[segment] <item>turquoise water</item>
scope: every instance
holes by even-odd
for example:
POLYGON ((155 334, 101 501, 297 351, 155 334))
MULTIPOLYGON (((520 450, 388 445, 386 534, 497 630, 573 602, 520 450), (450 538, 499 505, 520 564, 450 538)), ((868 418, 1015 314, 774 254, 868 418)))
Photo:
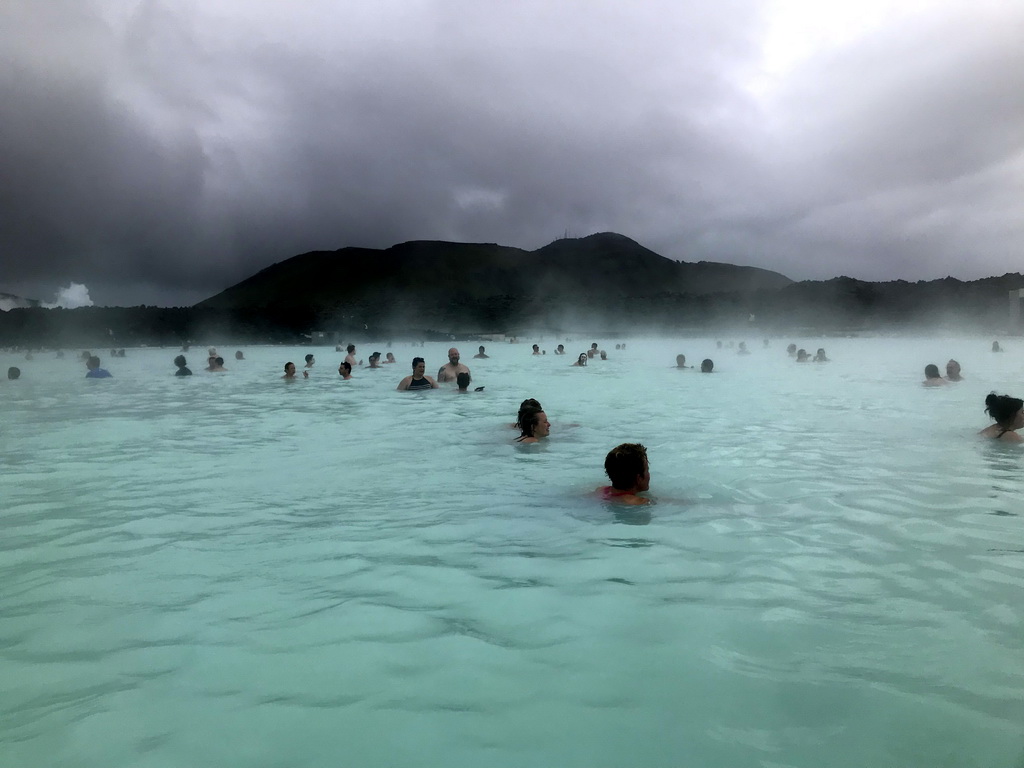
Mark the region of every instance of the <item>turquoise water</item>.
POLYGON ((425 356, 430 374, 444 362, 447 345, 393 346, 400 363, 339 380, 334 349, 252 348, 224 374, 203 373, 202 348, 189 355, 195 377, 175 379, 172 350, 129 350, 127 359, 103 359, 114 380, 86 381, 80 361, 0 355, 0 366, 20 365, 23 379, 0 382, 0 499, 0 766, 312 766, 1020 766, 1024 751, 1022 449, 978 440, 987 392, 1024 393, 1024 341, 992 355, 989 339, 793 339, 803 347, 828 349, 831 363, 795 365, 779 339, 743 358, 707 339, 636 341, 581 370, 568 366, 591 339, 566 344, 568 356, 531 357, 529 343, 488 345, 491 360, 470 360, 476 345, 460 345, 482 394, 394 392, 413 355, 425 356), (648 445, 655 505, 640 511, 605 505, 586 495, 603 481, 603 455, 625 440, 648 445), (508 425, 525 396, 542 400, 553 426, 551 439, 535 447, 514 446, 508 425), (943 389, 922 389, 923 365, 959 359, 966 381, 943 389), (281 367, 311 350, 319 360, 309 381, 282 382, 281 367), (714 375, 673 369, 678 353, 717 361, 714 375))

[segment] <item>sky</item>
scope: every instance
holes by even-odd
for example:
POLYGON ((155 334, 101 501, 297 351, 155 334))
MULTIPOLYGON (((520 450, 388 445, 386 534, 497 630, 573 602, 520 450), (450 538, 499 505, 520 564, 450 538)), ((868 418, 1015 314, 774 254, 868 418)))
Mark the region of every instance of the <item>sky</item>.
POLYGON ((533 250, 561 237, 616 231, 671 259, 717 261, 768 268, 796 280, 850 276, 866 280, 972 278, 1024 271, 1024 6, 1019 0, 640 0, 305 0, 3 0, 0 20, 0 291, 50 302, 63 287, 82 286, 98 305, 186 305, 204 299, 273 263, 307 251, 355 246, 381 248, 414 239, 491 242, 533 250))

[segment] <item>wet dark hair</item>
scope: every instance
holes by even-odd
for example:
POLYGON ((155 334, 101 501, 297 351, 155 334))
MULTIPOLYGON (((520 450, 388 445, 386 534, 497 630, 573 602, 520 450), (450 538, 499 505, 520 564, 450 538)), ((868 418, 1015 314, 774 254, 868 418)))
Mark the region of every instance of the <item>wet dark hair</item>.
POLYGON ((339 367, 339 372, 343 367, 349 375, 351 373, 352 368, 351 364, 346 361, 342 361, 339 367))
POLYGON ((180 368, 186 367, 187 361, 184 355, 178 355, 174 360, 175 365, 180 368))
POLYGON ((681 354, 680 354, 676 356, 676 362, 677 366, 681 365, 685 365, 685 355, 681 354))
POLYGON ((412 369, 415 370, 416 366, 420 363, 425 363, 424 358, 420 357, 414 357, 412 361, 412 369))
POLYGON ((648 467, 646 447, 641 444, 632 444, 626 443, 613 448, 607 455, 604 463, 605 471, 612 483, 612 487, 618 490, 627 490, 635 486, 637 477, 643 475, 648 467))
POLYGON ((1016 413, 1024 407, 1024 400, 1005 395, 998 395, 994 393, 990 393, 986 398, 986 411, 996 422, 1002 426, 1011 424, 1016 413))
POLYGON ((349 344, 347 347, 347 352, 351 353, 355 351, 356 348, 354 344, 349 344))
POLYGON ((235 359, 238 360, 244 359, 243 351, 239 350, 235 352, 235 359))
POLYGON ((21 373, 20 368, 13 366, 8 368, 7 376, 9 380, 15 380, 19 378, 21 373))
POLYGON ((99 357, 95 356, 90 356, 87 361, 87 367, 92 368, 99 368, 101 362, 99 357))
POLYGON ((471 375, 467 372, 461 372, 457 374, 456 380, 458 387, 463 389, 468 387, 471 382, 471 375))
POLYGON ((543 411, 543 408, 539 401, 533 398, 527 398, 521 404, 517 416, 515 427, 522 429, 522 420, 525 413, 531 410, 543 411))
POLYGON ((218 366, 223 367, 224 362, 223 358, 219 356, 215 358, 215 361, 218 366))
POLYGON ((289 366, 294 366, 294 363, 289 361, 289 362, 286 363, 284 367, 284 371, 287 372, 289 366))
POLYGON ((516 425, 520 428, 522 437, 534 437, 534 432, 539 414, 543 413, 543 409, 527 406, 519 411, 516 425))
POLYGON ((704 359, 701 364, 701 372, 712 372, 714 363, 711 359, 704 359))
POLYGON ((924 371, 926 379, 936 379, 941 378, 938 367, 934 364, 927 364, 924 371))
POLYGON ((311 360, 314 359, 314 355, 310 353, 305 355, 304 359, 307 363, 311 360))

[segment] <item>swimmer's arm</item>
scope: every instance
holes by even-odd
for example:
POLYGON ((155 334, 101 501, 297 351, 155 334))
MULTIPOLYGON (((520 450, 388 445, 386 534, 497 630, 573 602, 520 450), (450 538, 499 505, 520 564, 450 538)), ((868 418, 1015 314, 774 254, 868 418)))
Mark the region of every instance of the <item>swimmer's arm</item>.
POLYGON ((411 376, 410 376, 403 379, 399 384, 397 388, 398 391, 407 391, 412 378, 411 376))

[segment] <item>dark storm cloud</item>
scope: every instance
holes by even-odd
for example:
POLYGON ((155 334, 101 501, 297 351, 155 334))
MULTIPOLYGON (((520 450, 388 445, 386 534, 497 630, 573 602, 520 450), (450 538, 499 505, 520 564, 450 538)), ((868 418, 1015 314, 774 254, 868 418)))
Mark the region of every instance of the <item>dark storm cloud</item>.
POLYGON ((1021 268, 1011 258, 1024 240, 1020 207, 1024 153, 1024 58, 1020 50, 1024 10, 944 4, 928 15, 903 17, 838 46, 821 46, 766 83, 760 68, 772 8, 763 2, 698 3, 386 2, 370 6, 313 2, 287 9, 223 0, 193 6, 152 2, 40 3, 18 0, 0 14, 0 40, 8 58, 0 85, 2 275, 0 289, 84 281, 99 302, 193 302, 298 251, 354 245, 381 247, 413 238, 488 241, 534 249, 562 235, 617 230, 670 257, 752 263, 800 278, 848 274, 869 279, 980 276, 1021 268))

